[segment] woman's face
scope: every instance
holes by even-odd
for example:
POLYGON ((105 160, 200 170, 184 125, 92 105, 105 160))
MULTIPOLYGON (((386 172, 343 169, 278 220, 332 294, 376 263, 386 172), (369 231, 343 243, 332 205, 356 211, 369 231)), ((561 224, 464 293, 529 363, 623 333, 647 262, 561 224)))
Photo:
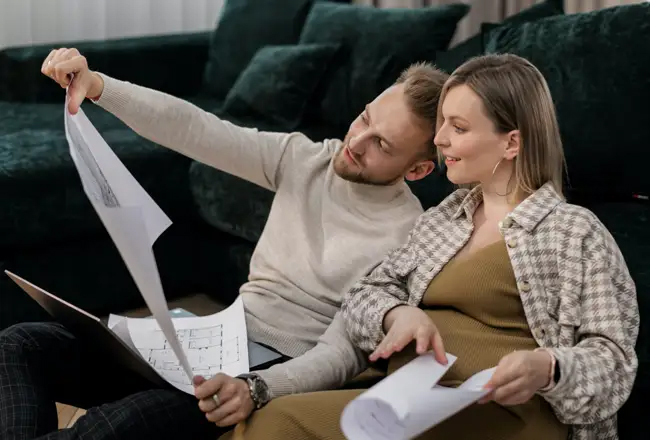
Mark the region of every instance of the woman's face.
POLYGON ((513 167, 512 159, 517 155, 511 152, 513 132, 507 133, 498 133, 493 123, 486 115, 482 101, 476 93, 469 87, 465 85, 459 85, 448 90, 442 105, 442 124, 435 137, 434 142, 444 156, 447 167, 447 177, 453 183, 458 185, 463 184, 480 183, 486 186, 497 186, 501 192, 506 184, 513 167), (495 166, 504 159, 497 169, 493 176, 495 166))

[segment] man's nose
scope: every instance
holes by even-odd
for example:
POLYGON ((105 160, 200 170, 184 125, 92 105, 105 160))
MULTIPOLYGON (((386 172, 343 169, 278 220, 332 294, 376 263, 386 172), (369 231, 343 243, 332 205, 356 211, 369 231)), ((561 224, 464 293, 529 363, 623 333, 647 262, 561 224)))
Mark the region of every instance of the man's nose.
POLYGON ((354 153, 360 155, 364 153, 365 147, 365 142, 366 138, 365 131, 354 136, 350 139, 349 146, 350 151, 354 153))

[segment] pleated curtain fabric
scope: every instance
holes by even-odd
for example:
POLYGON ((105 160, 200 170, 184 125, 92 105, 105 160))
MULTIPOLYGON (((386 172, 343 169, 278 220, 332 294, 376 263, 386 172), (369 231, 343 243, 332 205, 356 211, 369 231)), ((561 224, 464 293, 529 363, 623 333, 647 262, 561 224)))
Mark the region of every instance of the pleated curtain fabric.
POLYGON ((57 42, 87 40, 100 40, 136 36, 200 31, 214 28, 220 11, 226 0, 0 0, 0 48, 57 42))

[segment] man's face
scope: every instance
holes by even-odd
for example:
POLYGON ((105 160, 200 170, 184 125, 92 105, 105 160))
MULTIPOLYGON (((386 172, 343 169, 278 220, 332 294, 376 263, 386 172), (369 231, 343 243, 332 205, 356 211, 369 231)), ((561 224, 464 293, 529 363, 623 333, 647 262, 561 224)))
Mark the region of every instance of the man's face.
POLYGON ((334 157, 334 170, 342 178, 353 182, 377 185, 390 185, 405 177, 411 180, 415 180, 425 177, 433 168, 433 162, 423 158, 433 137, 433 128, 410 110, 407 105, 402 83, 390 87, 369 104, 365 109, 352 123, 340 149, 334 157))

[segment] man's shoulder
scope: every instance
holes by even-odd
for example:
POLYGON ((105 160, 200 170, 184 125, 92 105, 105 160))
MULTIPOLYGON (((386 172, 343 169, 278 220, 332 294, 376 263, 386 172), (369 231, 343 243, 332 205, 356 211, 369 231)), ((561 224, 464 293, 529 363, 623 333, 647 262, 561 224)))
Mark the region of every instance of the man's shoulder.
POLYGON ((339 139, 331 138, 333 139, 326 139, 321 142, 325 149, 331 157, 339 150, 343 142, 339 139))
POLYGON ((329 164, 335 153, 342 143, 337 139, 327 139, 316 141, 312 139, 303 133, 299 132, 293 132, 288 135, 286 139, 287 143, 285 153, 291 156, 290 160, 296 165, 304 167, 317 166, 324 164, 329 164))
MULTIPOLYGON (((333 152, 341 142, 334 139, 327 139, 320 141, 313 140, 303 133, 299 132, 293 132, 287 134, 284 139, 284 150, 280 168, 283 177, 282 182, 294 182, 289 186, 296 185, 302 186, 309 180, 324 178, 333 156, 333 152)), ((286 183, 280 186, 287 187, 286 183)))
POLYGON ((287 133, 287 142, 291 143, 295 148, 297 153, 304 153, 308 155, 319 154, 323 154, 326 156, 333 156, 340 147, 342 143, 341 140, 333 138, 327 138, 319 140, 315 140, 304 133, 296 131, 296 132, 287 133))

